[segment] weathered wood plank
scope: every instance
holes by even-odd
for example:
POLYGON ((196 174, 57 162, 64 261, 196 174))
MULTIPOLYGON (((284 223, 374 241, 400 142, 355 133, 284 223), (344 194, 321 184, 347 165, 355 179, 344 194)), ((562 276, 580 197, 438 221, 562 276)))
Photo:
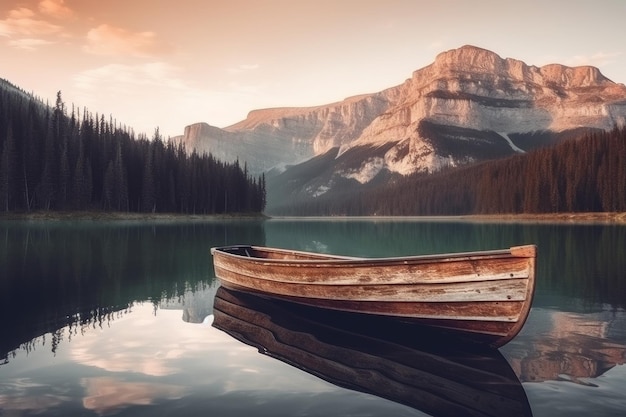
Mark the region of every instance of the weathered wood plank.
POLYGON ((489 259, 484 261, 466 260, 444 263, 404 263, 377 265, 345 264, 331 264, 322 262, 314 264, 270 264, 254 261, 242 263, 235 259, 220 259, 215 262, 220 267, 243 275, 254 276, 263 276, 264 279, 278 282, 293 283, 307 282, 321 284, 337 285, 370 284, 375 285, 380 284, 447 283, 526 278, 530 273, 530 262, 524 258, 506 258, 504 259, 489 259))
POLYGON ((293 302, 329 309, 336 309, 344 311, 361 312, 366 311, 371 314, 383 315, 410 318, 438 318, 456 320, 492 321, 513 322, 518 320, 524 301, 499 302, 466 302, 446 303, 370 301, 340 301, 305 298, 287 297, 286 299, 293 302))
POLYGON ((329 284, 319 285, 315 283, 277 282, 242 274, 217 267, 216 270, 223 279, 234 282, 241 286, 266 292, 288 296, 338 300, 381 301, 412 302, 436 302, 485 301, 520 301, 526 298, 527 279, 523 278, 497 281, 482 281, 469 283, 459 282, 447 284, 396 284, 392 285, 376 284, 335 285, 329 284))
MULTIPOLYGON (((364 313, 385 316, 392 316, 419 321, 439 319, 449 321, 499 322, 511 324, 519 321, 521 308, 524 303, 523 301, 499 302, 466 302, 444 303, 376 301, 352 301, 319 299, 307 297, 276 296, 288 301, 315 307, 351 312, 364 313)), ((250 288, 240 287, 231 287, 225 285, 230 288, 256 291, 250 288)))

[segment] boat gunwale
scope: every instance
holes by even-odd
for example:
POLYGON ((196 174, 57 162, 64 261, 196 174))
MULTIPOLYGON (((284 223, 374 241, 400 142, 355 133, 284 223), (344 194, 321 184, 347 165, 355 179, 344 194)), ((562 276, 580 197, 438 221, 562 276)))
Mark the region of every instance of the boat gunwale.
POLYGON ((387 264, 417 262, 449 262, 493 258, 536 258, 536 246, 531 244, 503 249, 463 252, 456 252, 440 254, 415 255, 391 257, 383 257, 373 258, 344 256, 295 250, 249 245, 237 245, 214 247, 210 250, 212 255, 218 254, 247 262, 296 265, 318 265, 322 263, 332 265, 350 265, 387 264), (226 249, 248 248, 262 252, 272 252, 288 255, 313 257, 317 259, 280 258, 268 258, 253 256, 247 256, 229 252, 226 249), (531 254, 525 254, 527 249, 531 249, 531 254), (515 254, 514 252, 522 253, 524 254, 515 254))

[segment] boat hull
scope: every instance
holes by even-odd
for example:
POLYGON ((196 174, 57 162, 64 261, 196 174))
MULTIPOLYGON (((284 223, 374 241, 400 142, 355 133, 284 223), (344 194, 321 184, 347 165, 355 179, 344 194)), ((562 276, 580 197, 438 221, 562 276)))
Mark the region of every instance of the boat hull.
POLYGON ((534 289, 536 262, 536 248, 530 245, 506 250, 379 259, 345 257, 250 246, 235 246, 212 249, 216 275, 225 287, 256 292, 310 306, 364 314, 392 316, 471 335, 477 340, 497 347, 512 339, 522 327, 530 310, 534 289))

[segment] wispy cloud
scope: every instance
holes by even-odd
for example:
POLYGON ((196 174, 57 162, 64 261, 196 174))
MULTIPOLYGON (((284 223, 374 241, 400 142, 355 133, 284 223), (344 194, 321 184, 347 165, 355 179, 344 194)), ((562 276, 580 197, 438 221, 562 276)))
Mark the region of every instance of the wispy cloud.
POLYGON ((170 46, 166 43, 158 41, 156 34, 150 31, 136 32, 132 32, 122 28, 113 26, 106 24, 102 24, 97 27, 90 30, 87 34, 87 44, 84 49, 87 53, 99 55, 126 55, 144 57, 160 55, 169 52, 170 46))
POLYGON ((52 41, 50 41, 43 39, 23 38, 21 39, 12 40, 8 41, 8 45, 12 47, 17 49, 30 50, 36 50, 40 47, 55 43, 52 41))
POLYGON ((63 30, 62 26, 55 24, 43 19, 39 19, 33 10, 26 8, 18 8, 9 11, 7 16, 4 20, 0 20, 0 36, 12 38, 33 37, 62 34, 63 30))
POLYGON ((41 13, 57 18, 63 19, 73 17, 75 12, 65 5, 65 0, 43 0, 38 3, 38 8, 41 13))
POLYGON ((616 61, 622 54, 622 52, 612 52, 608 53, 602 51, 589 55, 577 55, 570 58, 565 61, 566 64, 572 66, 580 66, 589 65, 597 67, 602 67, 612 63, 616 61))
POLYGON ((0 21, 0 37, 9 38, 8 45, 14 48, 33 50, 39 47, 55 43, 61 38, 75 37, 85 39, 85 44, 82 51, 95 55, 116 56, 153 57, 169 52, 172 48, 169 43, 160 41, 155 33, 150 31, 134 32, 108 24, 101 24, 89 30, 85 35, 81 36, 76 33, 71 33, 66 21, 78 19, 77 13, 66 4, 66 0, 41 0, 33 8, 23 7, 18 7, 9 11, 4 19, 0 21))
POLYGON ((76 21, 79 17, 76 12, 67 5, 65 0, 41 0, 32 7, 16 7, 8 11, 4 18, 0 20, 0 37, 8 38, 5 44, 17 49, 35 50, 40 47, 56 43, 61 39, 73 38, 84 40, 83 51, 93 55, 114 56, 150 57, 161 56, 172 51, 172 47, 170 43, 158 39, 156 33, 151 31, 134 32, 123 28, 104 23, 92 28, 81 35, 72 31, 72 26, 67 24, 68 19, 76 21))
POLYGON ((107 91, 114 89, 121 91, 126 91, 129 86, 156 86, 182 90, 188 89, 183 80, 178 77, 179 68, 164 62, 153 62, 137 65, 111 64, 81 72, 74 77, 75 85, 79 90, 89 93, 107 91))
POLYGON ((229 89, 232 93, 236 93, 250 95, 256 95, 260 93, 265 90, 267 86, 264 84, 242 84, 234 81, 229 83, 228 84, 229 89))
POLYGON ((0 20, 0 37, 8 38, 7 45, 15 49, 30 50, 36 50, 43 46, 54 44, 61 38, 66 38, 70 36, 62 24, 61 19, 66 19, 74 17, 74 13, 70 8, 65 5, 65 0, 42 0, 37 4, 37 8, 19 7, 9 10, 4 19, 0 20))
POLYGON ((228 73, 237 74, 252 71, 257 69, 260 68, 260 64, 242 64, 236 67, 233 67, 227 69, 228 73))
POLYGON ((245 113, 238 114, 236 120, 232 113, 240 113, 242 109, 259 108, 258 99, 266 96, 260 93, 264 86, 247 85, 225 82, 220 84, 220 88, 209 88, 201 82, 192 83, 182 67, 159 61, 140 64, 110 64, 80 72, 74 76, 68 97, 86 107, 91 111, 100 111, 111 112, 116 118, 128 114, 134 114, 134 120, 125 120, 138 132, 151 133, 157 125, 164 136, 181 134, 186 123, 223 121, 218 125, 227 125, 245 118, 245 113), (137 108, 145 109, 137 113, 137 108))
POLYGON ((442 50, 442 49, 446 43, 444 40, 435 40, 428 44, 427 47, 428 50, 433 50, 438 51, 442 50))

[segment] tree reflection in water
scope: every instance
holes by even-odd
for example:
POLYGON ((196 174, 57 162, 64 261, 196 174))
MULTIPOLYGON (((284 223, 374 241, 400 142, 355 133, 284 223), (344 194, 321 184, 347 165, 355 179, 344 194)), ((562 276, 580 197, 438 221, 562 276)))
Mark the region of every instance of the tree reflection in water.
POLYGON ((254 220, 178 223, 59 221, 55 222, 0 222, 0 266, 3 272, 0 281, 0 315, 3 319, 3 328, 0 340, 0 363, 9 361, 15 349, 31 350, 49 344, 53 354, 62 341, 67 340, 91 327, 100 327, 121 316, 137 301, 151 301, 156 308, 160 301, 182 296, 188 291, 201 290, 213 280, 209 250, 211 246, 247 241, 263 244, 263 230, 261 222, 254 220))

